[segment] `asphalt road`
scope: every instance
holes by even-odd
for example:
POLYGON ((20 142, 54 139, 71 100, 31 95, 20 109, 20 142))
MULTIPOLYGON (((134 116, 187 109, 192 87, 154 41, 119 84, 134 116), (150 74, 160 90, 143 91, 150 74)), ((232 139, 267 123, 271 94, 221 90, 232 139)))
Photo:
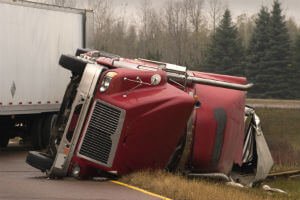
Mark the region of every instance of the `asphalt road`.
POLYGON ((74 200, 78 199, 95 200, 93 199, 102 200, 157 200, 157 198, 123 186, 118 185, 109 181, 95 181, 91 180, 87 181, 82 181, 71 178, 66 178, 62 180, 50 180, 46 178, 44 174, 26 164, 25 160, 27 153, 26 148, 22 147, 13 146, 3 150, 0 149, 0 200, 20 200, 18 199, 27 200, 37 199, 50 200, 63 200, 70 199, 74 200))

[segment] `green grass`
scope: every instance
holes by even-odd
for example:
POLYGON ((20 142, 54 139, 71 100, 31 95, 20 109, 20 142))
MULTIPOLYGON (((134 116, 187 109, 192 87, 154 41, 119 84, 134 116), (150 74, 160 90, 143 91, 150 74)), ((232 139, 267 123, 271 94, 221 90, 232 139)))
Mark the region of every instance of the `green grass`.
POLYGON ((257 108, 256 111, 257 113, 261 119, 262 128, 264 132, 264 133, 268 140, 286 140, 286 141, 291 143, 294 147, 300 150, 300 109, 290 109, 268 108, 257 108))
POLYGON ((247 104, 254 106, 256 109, 256 111, 260 118, 263 131, 270 148, 272 154, 276 165, 274 166, 273 170, 278 171, 299 168, 300 166, 300 101, 294 100, 276 100, 254 99, 248 99, 247 104))
POLYGON ((256 110, 261 120, 262 129, 268 143, 276 165, 275 165, 274 169, 281 170, 290 168, 292 169, 300 167, 300 109, 296 109, 268 108, 257 108, 256 110))

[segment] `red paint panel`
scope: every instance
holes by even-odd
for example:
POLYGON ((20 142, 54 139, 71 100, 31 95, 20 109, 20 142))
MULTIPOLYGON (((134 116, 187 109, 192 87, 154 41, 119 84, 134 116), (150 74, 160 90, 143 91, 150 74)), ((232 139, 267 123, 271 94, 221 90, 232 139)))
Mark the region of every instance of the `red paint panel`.
POLYGON ((186 124, 194 106, 194 101, 193 97, 171 85, 166 82, 166 76, 163 71, 155 72, 148 72, 124 69, 115 69, 118 75, 114 77, 107 92, 100 93, 99 90, 101 79, 95 95, 95 101, 99 99, 122 109, 126 110, 126 115, 113 164, 111 168, 100 165, 75 156, 72 163, 78 163, 84 170, 88 167, 97 168, 107 171, 117 171, 119 175, 142 169, 151 168, 163 168, 165 167, 179 140, 185 132, 186 124), (138 75, 144 82, 150 82, 151 78, 155 74, 159 74, 163 77, 160 84, 156 86, 148 85, 142 85, 133 89, 138 83, 124 81, 124 77, 135 80, 138 75))
POLYGON ((240 163, 241 162, 244 133, 244 116, 245 96, 245 92, 222 88, 197 84, 195 85, 196 93, 198 96, 202 106, 196 111, 196 117, 194 133, 194 142, 192 154, 192 164, 195 171, 208 172, 216 172, 229 173, 234 162, 240 163), (214 153, 216 150, 217 144, 217 131, 218 123, 215 116, 215 109, 221 109, 225 111, 226 115, 226 125, 222 136, 220 156, 217 160, 217 163, 214 162, 214 153))

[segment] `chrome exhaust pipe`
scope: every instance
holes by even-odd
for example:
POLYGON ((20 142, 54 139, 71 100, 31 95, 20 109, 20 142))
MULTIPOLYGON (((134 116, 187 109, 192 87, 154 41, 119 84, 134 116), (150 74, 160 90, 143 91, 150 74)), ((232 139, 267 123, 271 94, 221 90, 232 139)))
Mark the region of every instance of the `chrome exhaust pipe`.
POLYGON ((211 79, 201 78, 193 76, 187 76, 172 73, 168 73, 168 77, 171 79, 186 81, 188 83, 196 83, 201 84, 208 85, 225 88, 238 90, 245 91, 249 90, 253 85, 252 83, 244 84, 246 85, 241 84, 225 82, 226 81, 220 81, 211 79))

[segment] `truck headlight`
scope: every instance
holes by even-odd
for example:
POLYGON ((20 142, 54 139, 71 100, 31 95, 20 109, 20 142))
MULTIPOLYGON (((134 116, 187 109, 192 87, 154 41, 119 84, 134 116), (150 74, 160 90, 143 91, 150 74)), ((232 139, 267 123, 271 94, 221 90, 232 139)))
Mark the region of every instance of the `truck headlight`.
POLYGON ((104 77, 101 83, 100 92, 102 92, 102 93, 106 91, 109 87, 112 79, 114 79, 112 78, 118 74, 115 72, 108 72, 104 77))

